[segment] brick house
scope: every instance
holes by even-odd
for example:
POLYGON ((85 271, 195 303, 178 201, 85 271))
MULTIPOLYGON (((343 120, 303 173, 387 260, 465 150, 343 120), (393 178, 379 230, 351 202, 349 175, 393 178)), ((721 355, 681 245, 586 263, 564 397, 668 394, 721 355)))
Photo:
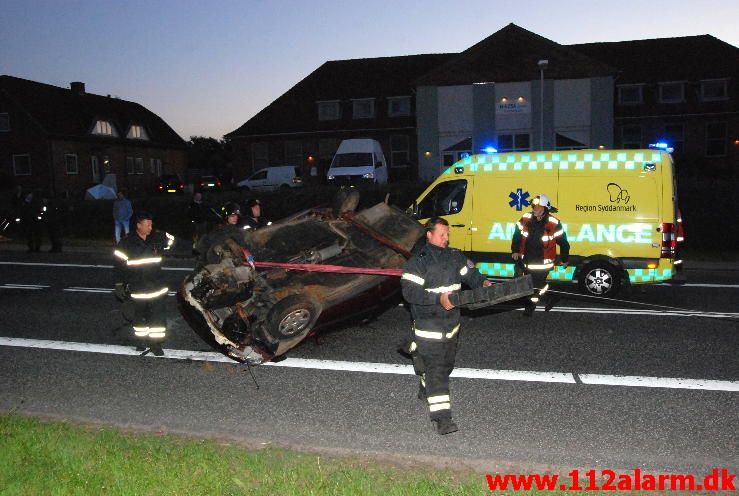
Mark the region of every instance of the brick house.
POLYGON ((92 185, 100 183, 107 174, 115 174, 118 189, 126 190, 131 194, 140 194, 152 191, 159 176, 165 173, 179 174, 183 178, 186 168, 185 141, 159 117, 139 104, 115 98, 86 93, 84 83, 73 82, 68 89, 5 75, 0 79, 0 175, 5 186, 19 185, 26 189, 42 189, 56 195, 79 197, 92 185))
POLYGON ((484 40, 459 53, 332 61, 324 64, 226 137, 233 145, 235 178, 240 179, 262 167, 276 165, 304 165, 317 160, 325 167, 342 138, 365 137, 379 139, 387 157, 392 157, 391 179, 406 176, 428 180, 463 153, 479 153, 489 144, 503 150, 569 149, 594 147, 635 148, 666 139, 675 146, 675 158, 681 173, 697 173, 708 168, 720 174, 735 175, 739 164, 739 49, 709 35, 619 42, 561 45, 511 23, 484 40))

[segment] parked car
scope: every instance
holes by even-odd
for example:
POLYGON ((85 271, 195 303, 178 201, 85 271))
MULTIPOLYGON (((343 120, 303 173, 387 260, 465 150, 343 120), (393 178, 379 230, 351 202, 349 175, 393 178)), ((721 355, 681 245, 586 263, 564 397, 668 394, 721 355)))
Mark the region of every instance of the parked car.
POLYGON ((249 190, 266 191, 271 191, 279 189, 284 189, 303 186, 303 180, 299 166, 278 166, 276 167, 270 167, 262 169, 256 172, 249 177, 237 183, 238 188, 249 190))
POLYGON ((223 185, 219 178, 215 176, 202 176, 199 181, 196 182, 195 186, 195 190, 204 192, 205 191, 222 191, 223 185))
POLYGON ((321 264, 354 268, 401 268, 415 244, 423 237, 423 226, 396 207, 381 203, 353 215, 339 215, 356 207, 359 194, 355 191, 339 199, 333 209, 309 210, 256 231, 236 230, 212 243, 205 258, 186 279, 178 295, 180 311, 193 330, 208 344, 236 361, 258 364, 281 357, 309 335, 331 324, 365 314, 376 314, 387 306, 396 304, 400 295, 399 277, 363 273, 319 272, 260 267, 258 262, 269 262, 316 265, 321 264), (248 263, 252 255, 256 268, 248 263))
POLYGON ((155 192, 167 194, 183 194, 185 187, 184 183, 176 174, 164 174, 159 178, 155 188, 155 192))

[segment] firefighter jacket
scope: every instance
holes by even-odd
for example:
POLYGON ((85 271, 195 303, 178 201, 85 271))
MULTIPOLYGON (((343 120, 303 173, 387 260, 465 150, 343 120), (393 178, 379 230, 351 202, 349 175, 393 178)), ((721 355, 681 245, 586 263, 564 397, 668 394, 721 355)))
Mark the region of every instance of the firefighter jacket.
POLYGON ((561 222, 547 212, 539 222, 532 212, 523 215, 516 225, 516 229, 513 235, 511 249, 512 253, 519 253, 524 255, 524 261, 528 268, 535 270, 547 270, 553 268, 557 252, 557 245, 560 245, 560 257, 563 263, 567 263, 569 256, 569 244, 561 222))
POLYGON ((166 294, 168 290, 164 282, 162 272, 162 254, 171 247, 174 241, 174 237, 161 231, 153 230, 146 239, 142 239, 135 230, 120 240, 114 252, 121 282, 127 284, 132 297, 136 299, 149 299, 166 294))
POLYGON ((458 308, 447 311, 440 304, 441 294, 460 290, 462 282, 472 288, 481 287, 486 278, 478 272, 474 265, 461 251, 451 248, 443 248, 428 243, 405 263, 401 280, 402 292, 406 301, 410 303, 416 335, 420 331, 437 333, 454 329, 458 325, 460 312, 458 308))

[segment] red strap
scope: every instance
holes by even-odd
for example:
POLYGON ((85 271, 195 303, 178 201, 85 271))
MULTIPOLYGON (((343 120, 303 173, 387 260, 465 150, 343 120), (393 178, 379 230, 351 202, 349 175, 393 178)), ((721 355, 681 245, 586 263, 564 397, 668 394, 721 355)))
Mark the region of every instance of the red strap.
POLYGON ((255 267, 263 267, 280 268, 288 270, 297 270, 313 272, 343 273, 354 274, 363 274, 389 276, 394 276, 399 277, 403 274, 403 269, 381 269, 357 267, 317 264, 298 264, 270 262, 257 262, 253 262, 255 267))

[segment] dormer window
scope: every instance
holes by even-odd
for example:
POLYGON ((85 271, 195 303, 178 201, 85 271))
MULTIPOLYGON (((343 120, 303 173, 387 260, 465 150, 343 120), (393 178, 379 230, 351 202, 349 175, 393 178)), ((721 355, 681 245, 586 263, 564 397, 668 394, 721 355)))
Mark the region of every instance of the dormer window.
POLYGON ((367 98, 365 99, 358 99, 352 100, 353 106, 353 119, 363 119, 374 118, 375 114, 375 98, 367 98))
POLYGON ((391 117, 409 116, 411 112, 411 98, 408 96, 402 96, 398 97, 388 97, 388 115, 391 117))
POLYGON ((128 132, 127 137, 128 139, 132 139, 147 140, 149 139, 146 131, 143 126, 139 125, 131 125, 128 132))
POLYGON ((92 134, 107 136, 117 136, 115 129, 110 121, 104 120, 97 120, 93 129, 92 134))
POLYGON ((319 121, 336 120, 341 119, 341 114, 340 101, 336 100, 332 101, 321 101, 317 102, 318 106, 318 117, 319 121))
POLYGON ((704 101, 709 101, 724 100, 728 99, 727 83, 727 79, 715 79, 711 80, 701 80, 701 99, 704 101))
POLYGON ((683 82, 667 82, 663 83, 659 83, 659 103, 679 103, 685 101, 684 92, 685 86, 683 82))

